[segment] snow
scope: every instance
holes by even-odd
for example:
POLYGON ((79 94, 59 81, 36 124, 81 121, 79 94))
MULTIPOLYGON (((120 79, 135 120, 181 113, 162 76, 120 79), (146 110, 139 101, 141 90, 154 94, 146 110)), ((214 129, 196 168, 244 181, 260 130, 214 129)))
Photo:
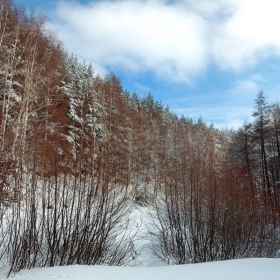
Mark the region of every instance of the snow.
POLYGON ((88 266, 78 265, 63 267, 39 268, 28 270, 23 270, 14 276, 11 276, 12 279, 39 280, 53 280, 58 279, 81 280, 166 280, 177 280, 181 279, 192 280, 262 280, 266 279, 273 280, 280 280, 280 259, 244 259, 242 260, 233 260, 217 262, 197 264, 192 264, 176 266, 139 267, 119 267, 97 266, 88 266))
POLYGON ((139 205, 135 205, 131 210, 129 217, 129 227, 131 230, 131 237, 133 237, 134 254, 135 258, 130 264, 132 266, 148 267, 153 266, 157 266, 164 265, 164 263, 153 255, 149 245, 150 243, 148 232, 151 225, 150 215, 149 215, 152 210, 147 207, 143 207, 139 205))

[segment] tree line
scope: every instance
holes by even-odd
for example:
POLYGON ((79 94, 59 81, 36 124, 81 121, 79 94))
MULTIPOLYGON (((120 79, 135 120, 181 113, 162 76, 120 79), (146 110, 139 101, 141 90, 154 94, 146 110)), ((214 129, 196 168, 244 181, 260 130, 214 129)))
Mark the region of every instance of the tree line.
POLYGON ((237 131, 233 141, 232 149, 236 157, 236 158, 246 171, 247 176, 252 180, 252 190, 260 194, 273 204, 279 205, 280 170, 280 144, 279 140, 280 118, 280 108, 279 101, 268 105, 264 92, 260 90, 255 101, 255 109, 252 115, 254 118, 254 123, 246 123, 237 131))

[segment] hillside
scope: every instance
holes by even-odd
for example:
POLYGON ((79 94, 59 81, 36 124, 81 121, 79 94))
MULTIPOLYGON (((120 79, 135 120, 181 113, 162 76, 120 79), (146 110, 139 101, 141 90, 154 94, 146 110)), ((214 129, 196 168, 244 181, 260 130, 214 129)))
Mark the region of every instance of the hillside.
POLYGON ((137 94, 125 91, 119 79, 112 72, 104 77, 95 74, 92 66, 65 52, 60 41, 45 28, 44 20, 16 7, 13 1, 3 0, 0 4, 0 176, 0 263, 9 275, 29 268, 74 265, 99 265, 122 266, 144 261, 139 254, 143 251, 138 240, 140 232, 131 227, 130 215, 135 207, 148 209, 149 221, 143 239, 149 242, 145 248, 149 248, 151 255, 167 265, 208 262, 244 258, 278 258, 280 246, 279 230, 280 134, 280 116, 279 103, 267 104, 264 93, 260 91, 257 96, 253 123, 247 123, 237 131, 215 129, 214 125, 207 126, 201 118, 196 122, 183 116, 179 118, 150 93, 141 99, 137 94))

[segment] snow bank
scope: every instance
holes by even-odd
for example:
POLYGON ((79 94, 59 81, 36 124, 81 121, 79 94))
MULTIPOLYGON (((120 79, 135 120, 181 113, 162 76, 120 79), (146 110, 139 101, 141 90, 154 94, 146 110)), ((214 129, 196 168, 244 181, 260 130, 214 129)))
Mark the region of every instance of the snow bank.
POLYGON ((197 264, 174 266, 142 267, 119 267, 97 266, 82 266, 77 265, 64 267, 40 268, 29 270, 23 270, 16 275, 10 277, 14 279, 37 280, 53 280, 58 279, 81 280, 177 280, 181 279, 192 280, 262 280, 266 279, 273 280, 280 280, 280 259, 244 259, 242 260, 234 260, 197 264))

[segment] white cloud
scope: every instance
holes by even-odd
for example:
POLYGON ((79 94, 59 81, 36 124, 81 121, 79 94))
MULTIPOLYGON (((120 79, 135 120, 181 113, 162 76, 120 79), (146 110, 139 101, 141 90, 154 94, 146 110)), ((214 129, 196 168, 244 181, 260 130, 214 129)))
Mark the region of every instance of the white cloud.
POLYGON ((253 74, 246 78, 241 80, 237 80, 232 90, 231 91, 233 94, 242 95, 246 94, 249 95, 249 98, 256 95, 257 92, 262 89, 262 84, 265 80, 262 76, 261 74, 255 73, 257 74, 253 74))
POLYGON ((280 2, 273 0, 236 0, 236 9, 224 26, 220 26, 218 35, 213 45, 214 49, 214 56, 219 65, 224 68, 228 68, 239 69, 245 66, 256 64, 260 59, 265 58, 271 55, 280 55, 280 39, 279 34, 280 30, 279 25, 279 16, 278 12, 280 7, 280 2))
POLYGON ((226 101, 223 107, 233 113, 230 116, 226 111, 224 115, 228 115, 228 121, 234 120, 236 118, 240 120, 249 120, 253 109, 255 99, 258 92, 267 86, 267 82, 265 78, 261 74, 257 73, 254 73, 242 79, 236 80, 232 87, 225 93, 226 97, 226 101))
MULTIPOLYGON (((80 57, 92 62, 97 72, 105 72, 106 67, 120 67, 127 71, 151 71, 160 78, 169 81, 179 81, 190 82, 198 75, 206 71, 211 60, 222 68, 237 70, 254 65, 261 59, 273 55, 280 55, 280 28, 278 23, 280 2, 273 0, 179 0, 171 2, 156 0, 117 0, 93 2, 87 5, 83 5, 76 3, 60 2, 52 15, 52 20, 49 24, 54 29, 58 30, 59 37, 63 40, 66 48, 80 57)), ((246 86, 254 88, 254 81, 246 86)))
POLYGON ((152 70, 156 75, 173 80, 188 81, 190 77, 204 70, 207 64, 207 49, 206 36, 207 26, 201 17, 182 8, 182 3, 170 6, 158 1, 128 1, 103 2, 93 3, 89 6, 84 6, 62 2, 58 5, 55 20, 51 23, 52 27, 58 29, 59 35, 68 47, 75 52, 99 67, 104 67, 108 65, 122 67, 131 71, 139 71, 152 70))
POLYGON ((253 74, 251 75, 251 79, 257 82, 265 82, 266 80, 261 74, 257 73, 255 74, 253 74))
MULTIPOLYGON (((232 98, 226 102, 216 100, 215 102, 211 102, 211 100, 203 100, 199 99, 196 104, 194 103, 187 107, 180 105, 178 101, 177 105, 173 103, 174 112, 179 116, 183 115, 191 117, 196 122, 201 115, 204 121, 209 125, 213 122, 215 126, 220 128, 222 127, 237 128, 241 126, 245 121, 253 121, 251 116, 252 112, 252 103, 244 102, 240 99, 232 98)), ((181 103, 188 104, 185 100, 181 100, 181 103)))
POLYGON ((256 44, 256 47, 267 46, 275 47, 279 49, 280 42, 279 33, 280 30, 279 25, 279 14, 280 2, 273 0, 248 0, 244 1, 240 0, 240 8, 234 16, 229 22, 227 27, 230 33, 234 36, 242 40, 252 43, 256 44))
POLYGON ((259 88, 256 82, 252 81, 254 80, 246 79, 248 80, 241 80, 237 82, 236 87, 236 91, 237 91, 242 94, 250 92, 254 92, 254 95, 258 90, 259 88))

